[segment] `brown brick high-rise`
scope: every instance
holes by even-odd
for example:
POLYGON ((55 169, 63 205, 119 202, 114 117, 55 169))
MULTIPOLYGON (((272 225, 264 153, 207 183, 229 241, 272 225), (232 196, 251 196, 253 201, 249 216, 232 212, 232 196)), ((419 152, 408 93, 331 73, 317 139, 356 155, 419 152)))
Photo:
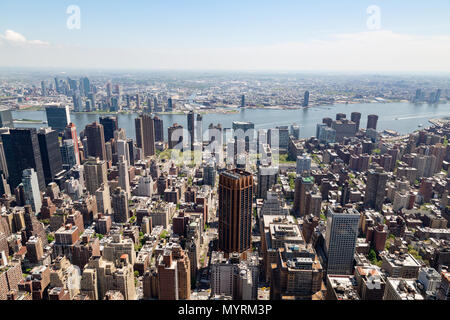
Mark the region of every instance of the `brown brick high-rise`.
POLYGON ((155 155, 156 151, 155 146, 155 135, 154 120, 150 115, 144 114, 139 117, 135 119, 136 141, 138 147, 143 149, 144 155, 146 157, 155 155))
POLYGON ((251 229, 253 201, 252 203, 254 181, 251 173, 237 169, 220 173, 219 184, 219 249, 228 254, 234 252, 242 253, 251 248, 251 229))

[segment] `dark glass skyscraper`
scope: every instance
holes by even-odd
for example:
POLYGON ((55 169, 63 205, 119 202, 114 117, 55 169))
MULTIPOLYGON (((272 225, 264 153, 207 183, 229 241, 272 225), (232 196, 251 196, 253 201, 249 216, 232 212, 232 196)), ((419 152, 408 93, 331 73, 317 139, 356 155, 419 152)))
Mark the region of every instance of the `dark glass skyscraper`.
POLYGON ((354 209, 345 209, 337 212, 328 207, 326 232, 325 241, 325 247, 327 258, 327 272, 331 275, 348 275, 353 274, 353 264, 358 232, 358 228, 360 217, 360 213, 354 209))
POLYGON ((155 116, 153 120, 154 122, 155 137, 155 141, 162 142, 164 142, 164 133, 163 120, 161 119, 157 116, 155 116))
POLYGON ((127 145, 129 153, 130 158, 130 165, 134 165, 134 159, 135 155, 134 154, 134 147, 133 140, 131 139, 127 139, 127 145))
POLYGON ((14 128, 12 115, 10 110, 1 110, 0 113, 0 127, 6 127, 13 128, 13 126, 14 128))
POLYGON ((219 196, 219 250, 228 254, 234 252, 243 253, 251 248, 251 225, 253 206, 253 191, 254 183, 252 174, 242 170, 235 169, 220 173, 218 194, 219 196))
POLYGON ((58 132, 49 128, 42 128, 38 133, 38 138, 41 156, 44 175, 46 185, 54 180, 58 173, 59 173, 63 170, 62 165, 62 160, 59 143, 58 136, 58 132))
POLYGON ((368 171, 364 203, 366 207, 372 208, 376 210, 381 210, 385 199, 386 191, 386 184, 388 179, 388 175, 381 167, 377 167, 375 171, 372 169, 368 171))
POLYGON ((303 104, 302 105, 303 107, 307 107, 309 104, 310 93, 309 91, 305 91, 304 96, 303 104))
POLYGON ((98 157, 102 160, 106 160, 106 152, 103 125, 96 122, 87 125, 84 133, 87 138, 88 151, 87 154, 93 157, 98 157))
POLYGON ((188 113, 187 118, 187 122, 188 130, 190 137, 190 147, 192 151, 194 150, 195 134, 195 113, 192 111, 188 113))
POLYGON ((23 170, 33 168, 36 172, 39 184, 39 188, 41 191, 45 189, 45 181, 40 150, 38 138, 36 129, 32 128, 19 128, 15 129, 12 129, 7 133, 2 134, 1 136, 3 143, 8 170, 9 176, 9 184, 12 189, 16 188, 22 181, 23 170))
POLYGON ((58 132, 64 132, 64 131, 66 127, 70 122, 70 117, 69 108, 68 106, 62 107, 64 106, 47 106, 46 109, 46 113, 48 124, 48 126, 57 131, 58 132))
POLYGON ((107 117, 100 117, 100 124, 102 124, 104 129, 104 136, 105 142, 107 142, 114 138, 114 131, 115 131, 119 129, 117 117, 109 116, 107 117))
POLYGON ((172 98, 169 98, 168 101, 167 110, 165 110, 169 112, 173 111, 173 103, 172 98))

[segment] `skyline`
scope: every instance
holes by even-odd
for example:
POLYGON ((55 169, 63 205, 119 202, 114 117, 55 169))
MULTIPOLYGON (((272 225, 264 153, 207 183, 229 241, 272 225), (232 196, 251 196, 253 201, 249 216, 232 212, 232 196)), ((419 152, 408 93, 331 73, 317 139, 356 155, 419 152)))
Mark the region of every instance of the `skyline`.
POLYGON ((405 5, 380 1, 362 1, 357 4, 347 1, 337 4, 330 1, 321 1, 317 4, 284 1, 276 3, 269 1, 247 1, 240 3, 233 1, 222 4, 194 0, 188 4, 177 1, 143 3, 137 0, 130 4, 80 1, 63 1, 56 5, 47 1, 36 3, 29 1, 18 3, 7 1, 0 5, 0 67, 56 68, 122 70, 195 70, 210 71, 237 70, 241 71, 374 72, 450 72, 450 66, 446 59, 450 54, 450 22, 444 17, 450 6, 446 1, 435 0, 425 4, 414 1, 405 5), (80 7, 80 29, 68 30, 66 8, 74 4, 80 7), (367 10, 372 4, 379 7, 381 24, 372 31, 367 24, 371 16, 367 10), (19 14, 23 18, 14 20, 19 14))

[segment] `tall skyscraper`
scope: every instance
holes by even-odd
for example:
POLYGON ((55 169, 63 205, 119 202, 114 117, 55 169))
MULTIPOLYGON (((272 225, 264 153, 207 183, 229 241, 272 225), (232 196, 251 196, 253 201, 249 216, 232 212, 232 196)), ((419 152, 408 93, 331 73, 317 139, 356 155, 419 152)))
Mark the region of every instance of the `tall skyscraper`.
POLYGON ((268 142, 273 151, 279 149, 281 153, 287 153, 287 151, 289 144, 289 127, 287 126, 278 126, 274 129, 269 129, 268 132, 268 142))
POLYGON ((254 183, 252 174, 243 170, 235 169, 221 173, 219 179, 219 187, 218 191, 219 197, 219 250, 229 254, 234 252, 241 253, 245 252, 251 248, 251 226, 253 207, 253 191, 254 183))
POLYGON ((85 135, 87 138, 87 144, 88 148, 87 153, 89 156, 101 158, 99 159, 103 160, 107 160, 106 153, 104 131, 103 125, 96 122, 87 125, 85 129, 85 135))
POLYGON ((168 102, 167 109, 166 111, 168 112, 172 112, 173 110, 173 102, 172 98, 168 98, 168 102))
POLYGON ((68 170, 77 164, 77 160, 76 157, 74 144, 72 139, 64 139, 60 148, 62 161, 63 166, 68 170))
POLYGON ((195 135, 195 115, 194 111, 190 111, 187 116, 187 120, 188 132, 190 136, 190 148, 192 152, 194 149, 194 145, 196 140, 195 135))
POLYGON ((163 120, 158 117, 159 116, 154 116, 153 120, 154 122, 155 137, 155 141, 160 142, 164 142, 164 133, 163 120))
POLYGON ((41 82, 41 94, 44 98, 47 94, 47 90, 46 81, 44 80, 42 81, 41 82))
POLYGON ((107 116, 109 117, 100 117, 100 124, 103 125, 104 131, 104 135, 105 143, 109 141, 114 138, 114 132, 119 129, 117 117, 111 116, 107 116))
MULTIPOLYGON (((89 101, 88 99, 89 102, 90 100, 90 107, 91 107, 89 111, 93 111, 97 110, 97 106, 95 93, 89 93, 88 96, 89 101)), ((86 111, 88 111, 87 109, 86 111)))
POLYGON ((304 96, 303 104, 302 105, 303 107, 307 107, 309 104, 310 93, 309 91, 305 91, 304 96))
POLYGON ((118 159, 119 157, 119 160, 122 155, 126 161, 127 160, 128 163, 130 163, 130 157, 129 146, 126 140, 117 140, 116 145, 117 150, 116 148, 118 159))
POLYGON ((46 109, 46 113, 48 124, 48 126, 60 133, 64 132, 65 129, 67 125, 71 122, 70 117, 69 106, 47 106, 46 109))
POLYGON ((59 80, 56 76, 54 79, 55 85, 55 89, 58 94, 59 92, 59 80))
POLYGON ((306 195, 308 191, 311 191, 314 184, 314 179, 312 176, 308 177, 304 177, 298 174, 295 181, 294 204, 293 206, 294 214, 298 216, 304 216, 310 214, 306 210, 307 206, 306 195))
POLYGON ((250 142, 253 142, 255 133, 254 130, 254 123, 250 122, 246 122, 236 121, 232 123, 233 135, 235 140, 235 144, 236 146, 243 143, 245 144, 245 151, 249 152, 250 148, 250 142))
POLYGON ((0 127, 3 128, 5 127, 14 128, 13 120, 12 115, 10 110, 1 110, 0 113, 0 127))
POLYGON ((112 86, 111 82, 108 82, 106 85, 106 90, 107 96, 109 99, 112 95, 112 86))
POLYGON ((216 182, 216 170, 214 162, 211 162, 204 166, 203 171, 204 169, 203 178, 203 183, 204 185, 208 185, 214 187, 216 182))
POLYGON ((297 156, 296 170, 297 174, 301 174, 306 171, 307 172, 309 172, 311 169, 311 159, 308 155, 304 154, 301 156, 297 156))
POLYGON ((294 124, 290 126, 290 133, 295 139, 299 139, 300 137, 300 126, 294 123, 294 124))
POLYGON ((173 258, 171 250, 165 250, 158 258, 157 264, 158 272, 158 298, 161 300, 179 300, 178 279, 178 267, 177 263, 173 258))
POLYGON ((242 95, 241 98, 241 108, 245 108, 246 104, 245 97, 245 95, 242 95))
POLYGON ((23 170, 33 168, 36 172, 39 184, 39 188, 42 192, 45 188, 45 181, 38 138, 36 129, 32 128, 19 128, 15 129, 11 129, 8 133, 1 134, 9 175, 9 182, 11 189, 15 188, 21 183, 23 170))
POLYGON ((327 257, 327 275, 349 275, 353 274, 353 263, 356 244, 358 233, 358 229, 360 214, 356 209, 345 209, 340 212, 336 212, 329 208, 327 216, 327 221, 325 245, 325 249, 327 257))
POLYGON ((195 142, 198 143, 202 144, 203 142, 203 125, 202 120, 203 122, 203 117, 201 114, 197 114, 195 131, 195 142))
POLYGON ((83 110, 83 104, 81 96, 79 93, 76 93, 72 96, 74 108, 74 112, 82 112, 83 110))
POLYGON ((87 77, 83 77, 80 82, 81 82, 81 87, 83 90, 84 95, 87 96, 91 93, 91 87, 89 79, 87 77))
POLYGON ((360 128, 361 113, 359 112, 352 112, 351 115, 351 121, 355 122, 356 124, 356 128, 358 132, 360 128))
POLYGON ((114 191, 111 198, 112 200, 112 207, 114 214, 113 213, 114 221, 114 222, 119 223, 125 223, 128 221, 129 217, 128 198, 127 194, 124 190, 119 187, 114 190, 114 191))
POLYGON ((71 123, 69 123, 66 127, 64 134, 64 139, 72 139, 74 148, 76 164, 80 164, 80 160, 79 145, 78 137, 75 124, 71 123))
POLYGON ((435 94, 434 98, 433 103, 439 103, 441 97, 442 91, 442 89, 438 89, 435 94))
POLYGON ((135 119, 135 129, 136 141, 136 145, 137 147, 142 149, 143 147, 142 141, 143 137, 142 126, 142 119, 143 118, 139 117, 135 119))
POLYGON ((155 155, 156 151, 155 146, 155 134, 154 121, 150 115, 144 114, 139 117, 135 119, 136 141, 138 148, 142 148, 145 157, 151 156, 155 155))
POLYGON ((128 169, 128 163, 124 156, 120 156, 119 161, 118 168, 119 166, 119 187, 123 189, 126 193, 129 199, 131 197, 130 184, 128 169))
POLYGON ((327 125, 328 124, 322 123, 324 124, 317 124, 316 129, 316 138, 322 143, 334 143, 336 139, 336 130, 327 125))
POLYGON ((107 168, 106 161, 102 160, 91 158, 84 165, 84 172, 85 184, 87 191, 91 194, 95 194, 96 190, 104 183, 108 183, 107 176, 107 168))
POLYGON ((153 100, 153 112, 157 112, 161 111, 159 105, 158 106, 158 101, 157 97, 154 97, 153 100))
POLYGON ((376 170, 370 169, 368 173, 365 194, 364 203, 366 207, 372 208, 376 210, 381 210, 385 199, 386 193, 386 183, 389 175, 385 172, 383 172, 383 168, 377 166, 376 170))
POLYGON ((0 138, 0 174, 3 174, 4 178, 8 180, 9 176, 5 152, 3 141, 2 142, 0 138))
POLYGON ((177 123, 174 123, 173 126, 169 127, 168 130, 168 147, 169 149, 173 149, 178 145, 182 143, 183 143, 183 126, 177 123))
POLYGON ((139 93, 137 93, 136 96, 136 108, 139 109, 141 108, 141 102, 139 93))
POLYGON ((278 173, 278 167, 276 167, 265 165, 259 165, 258 168, 257 194, 258 199, 267 199, 267 192, 277 183, 278 173))
POLYGON ((376 130, 377 129, 378 115, 370 114, 372 115, 368 115, 367 129, 372 129, 376 130))
POLYGON ((132 139, 127 139, 128 153, 129 157, 129 161, 130 165, 134 165, 135 161, 135 157, 134 144, 132 139))
POLYGON ((24 190, 25 200, 25 204, 31 206, 36 215, 40 212, 42 205, 41 195, 39 188, 39 184, 36 172, 32 169, 25 169, 23 172, 22 182, 24 190))
POLYGON ((54 180, 55 177, 63 170, 62 165, 62 160, 59 141, 58 132, 49 128, 41 128, 38 133, 38 138, 41 156, 44 176, 46 185, 54 180))

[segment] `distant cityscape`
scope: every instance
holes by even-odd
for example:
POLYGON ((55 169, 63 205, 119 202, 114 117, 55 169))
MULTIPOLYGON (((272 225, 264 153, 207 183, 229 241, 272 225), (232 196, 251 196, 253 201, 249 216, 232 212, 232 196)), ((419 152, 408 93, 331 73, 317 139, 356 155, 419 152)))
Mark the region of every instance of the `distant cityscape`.
POLYGON ((450 113, 436 117, 431 111, 450 102, 450 82, 447 78, 420 76, 185 73, 66 75, 50 75, 40 72, 2 74, 0 80, 0 300, 448 300, 450 295, 450 170, 450 113), (289 109, 305 110, 325 106, 329 115, 314 123, 315 135, 305 138, 298 118, 289 125, 279 125, 275 115, 272 128, 260 128, 242 113, 249 109, 275 109, 281 114, 289 109), (382 108, 363 116, 358 104, 382 104, 406 103, 411 109, 424 104, 428 122, 415 126, 406 134, 400 134, 395 128, 380 130, 383 119, 382 108), (220 121, 204 124, 204 115, 236 113, 243 115, 245 121, 233 121, 231 127, 220 121), (73 117, 86 114, 98 114, 97 120, 82 127, 75 125, 73 117), (126 130, 118 124, 119 114, 133 113, 126 130), (34 111, 45 112, 46 120, 16 116, 34 111), (184 117, 183 125, 166 116, 172 114, 184 117), (339 104, 348 105, 348 113, 334 111, 339 104))
POLYGON ((445 77, 407 76, 338 75, 266 74, 237 74, 229 73, 217 74, 187 73, 175 74, 167 72, 152 73, 148 75, 136 74, 126 75, 122 74, 100 75, 94 77, 78 76, 60 76, 50 77, 38 72, 24 76, 20 74, 4 75, 0 80, 0 101, 3 107, 18 110, 44 110, 45 105, 70 105, 73 112, 113 113, 120 112, 142 112, 173 113, 194 110, 205 113, 237 112, 238 108, 292 109, 339 104, 405 102, 411 102, 417 104, 437 104, 448 103, 450 96, 450 81, 445 77))

